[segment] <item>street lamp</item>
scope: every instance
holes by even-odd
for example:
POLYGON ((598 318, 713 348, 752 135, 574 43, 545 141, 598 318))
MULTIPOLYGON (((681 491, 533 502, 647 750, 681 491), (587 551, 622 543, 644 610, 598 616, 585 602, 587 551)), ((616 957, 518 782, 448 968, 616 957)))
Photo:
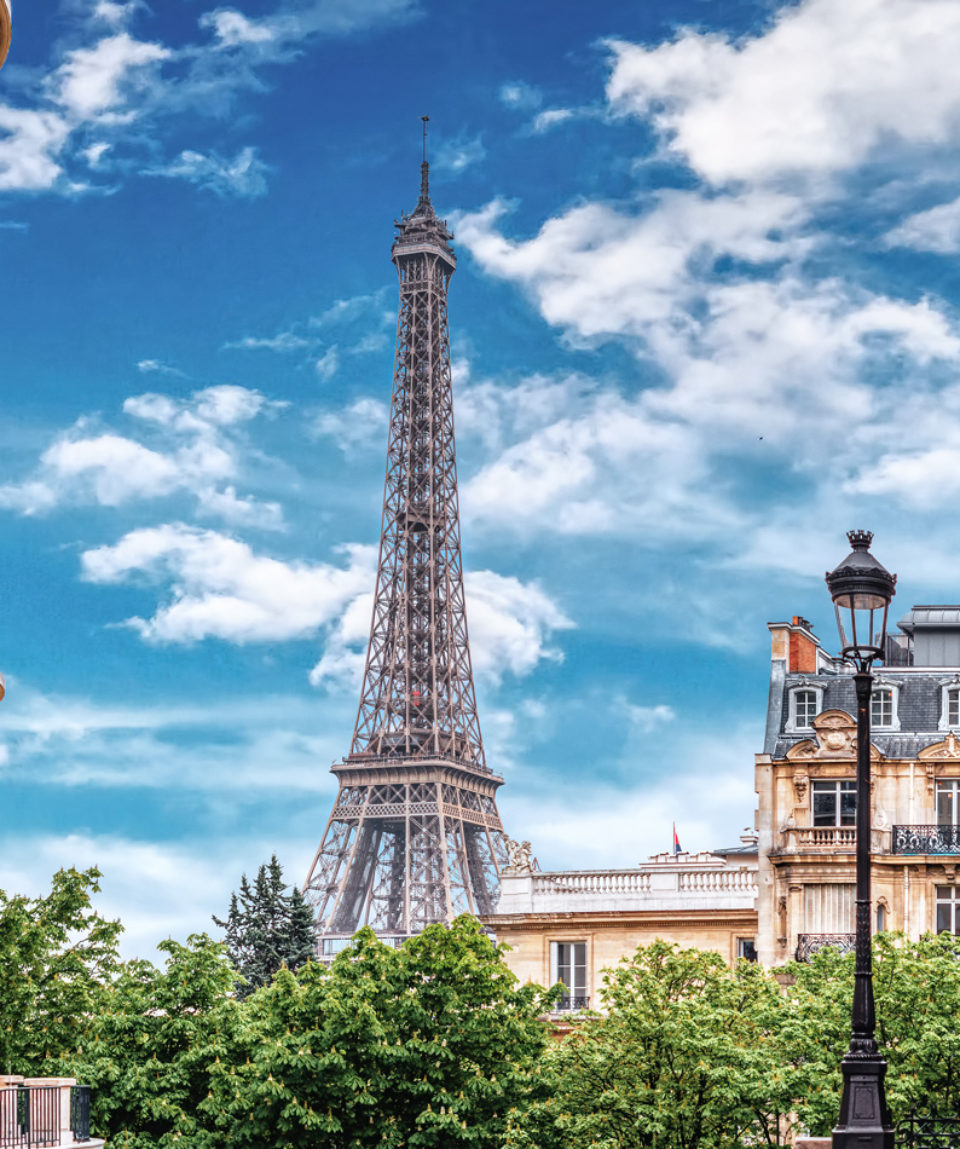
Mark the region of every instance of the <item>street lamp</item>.
POLYGON ((857 703, 856 901, 856 959, 851 1040, 842 1064, 843 1086, 839 1120, 833 1132, 833 1149, 893 1149, 894 1135, 883 1086, 887 1063, 880 1055, 875 1038, 875 1012, 872 980, 871 915, 870 703, 873 683, 872 666, 875 659, 883 660, 889 604, 895 593, 896 579, 869 552, 872 532, 855 530, 847 533, 853 552, 825 578, 836 610, 841 646, 840 657, 856 666, 854 677, 857 703))
POLYGON ((2 67, 6 57, 10 45, 11 37, 11 5, 10 0, 0 0, 0 67, 2 67))

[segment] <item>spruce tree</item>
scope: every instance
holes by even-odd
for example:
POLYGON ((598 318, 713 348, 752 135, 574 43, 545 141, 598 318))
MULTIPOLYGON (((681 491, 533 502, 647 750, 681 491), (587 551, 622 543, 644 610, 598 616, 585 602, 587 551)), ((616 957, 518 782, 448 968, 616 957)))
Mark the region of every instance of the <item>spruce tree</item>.
POLYGON ((238 996, 245 997, 261 986, 269 984, 282 966, 294 971, 313 957, 315 944, 315 924, 312 911, 297 888, 292 888, 288 894, 278 858, 274 854, 269 863, 261 865, 252 886, 245 874, 241 877, 240 891, 232 894, 226 921, 213 916, 214 922, 225 931, 224 939, 230 959, 247 984, 238 987, 238 996))

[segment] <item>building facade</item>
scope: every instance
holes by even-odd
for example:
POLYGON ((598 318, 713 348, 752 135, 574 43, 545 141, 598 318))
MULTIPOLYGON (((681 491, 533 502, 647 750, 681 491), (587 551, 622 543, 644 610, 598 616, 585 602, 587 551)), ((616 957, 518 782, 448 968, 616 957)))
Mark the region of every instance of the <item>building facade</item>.
POLYGON ((715 852, 657 854, 635 868, 546 872, 533 868, 527 851, 511 843, 511 865, 501 872, 501 893, 496 912, 481 919, 509 949, 504 960, 520 980, 548 986, 561 982, 566 987, 557 1002, 557 1013, 599 1007, 603 973, 640 946, 661 939, 692 948, 715 950, 732 963, 738 958, 755 959, 757 875, 756 837, 746 832, 739 846, 715 852))
MULTIPOLYGON (((825 651, 806 620, 795 616, 790 623, 771 623, 771 669, 764 751, 756 757, 757 826, 759 839, 758 957, 765 965, 778 966, 829 945, 852 949, 854 932, 856 779, 856 711, 852 670, 825 651)), ((956 879, 960 858, 960 610, 960 606, 914 606, 889 637, 884 664, 876 673, 871 707, 872 813, 872 918, 875 930, 898 929, 915 939, 925 932, 960 928, 960 890, 956 879)))

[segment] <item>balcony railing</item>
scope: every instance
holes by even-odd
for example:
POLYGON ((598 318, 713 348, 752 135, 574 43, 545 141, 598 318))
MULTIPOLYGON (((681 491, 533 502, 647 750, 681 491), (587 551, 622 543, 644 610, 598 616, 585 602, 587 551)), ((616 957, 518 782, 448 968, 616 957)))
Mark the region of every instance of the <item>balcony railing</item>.
POLYGON ((46 1084, 17 1082, 0 1085, 0 1149, 40 1149, 44 1147, 72 1146, 90 1141, 90 1086, 68 1084, 62 1079, 48 1079, 46 1084))
POLYGON ((960 826, 950 825, 893 825, 893 854, 912 854, 950 855, 960 854, 960 826))
POLYGON ((554 1012, 572 1012, 582 1010, 589 1008, 589 996, 579 996, 563 995, 557 999, 554 1008, 554 1012))
MULTIPOLYGON (((856 829, 852 826, 800 827, 789 826, 783 829, 780 834, 780 852, 787 853, 830 854, 854 854, 856 850, 856 829)), ((871 854, 887 854, 890 850, 890 827, 872 827, 871 832, 871 854)))
POLYGON ((854 951, 856 938, 855 933, 804 933, 798 935, 798 943, 796 953, 796 961, 807 962, 811 956, 823 949, 830 947, 837 949, 841 953, 849 953, 854 951))

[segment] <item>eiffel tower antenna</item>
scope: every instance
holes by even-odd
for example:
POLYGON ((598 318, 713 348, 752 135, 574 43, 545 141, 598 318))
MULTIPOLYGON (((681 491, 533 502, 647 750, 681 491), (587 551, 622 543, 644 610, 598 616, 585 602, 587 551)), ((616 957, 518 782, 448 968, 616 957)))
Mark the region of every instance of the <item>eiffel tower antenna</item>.
POLYGON ((370 925, 381 935, 401 939, 462 912, 482 914, 493 911, 507 850, 494 796, 503 779, 487 768, 477 712, 464 600, 447 306, 448 287, 456 265, 451 233, 430 202, 424 116, 420 198, 414 210, 398 219, 391 257, 399 273, 399 314, 378 567, 371 630, 357 717, 349 755, 331 767, 341 786, 303 891, 318 913, 319 955, 328 958, 361 926, 370 925))

